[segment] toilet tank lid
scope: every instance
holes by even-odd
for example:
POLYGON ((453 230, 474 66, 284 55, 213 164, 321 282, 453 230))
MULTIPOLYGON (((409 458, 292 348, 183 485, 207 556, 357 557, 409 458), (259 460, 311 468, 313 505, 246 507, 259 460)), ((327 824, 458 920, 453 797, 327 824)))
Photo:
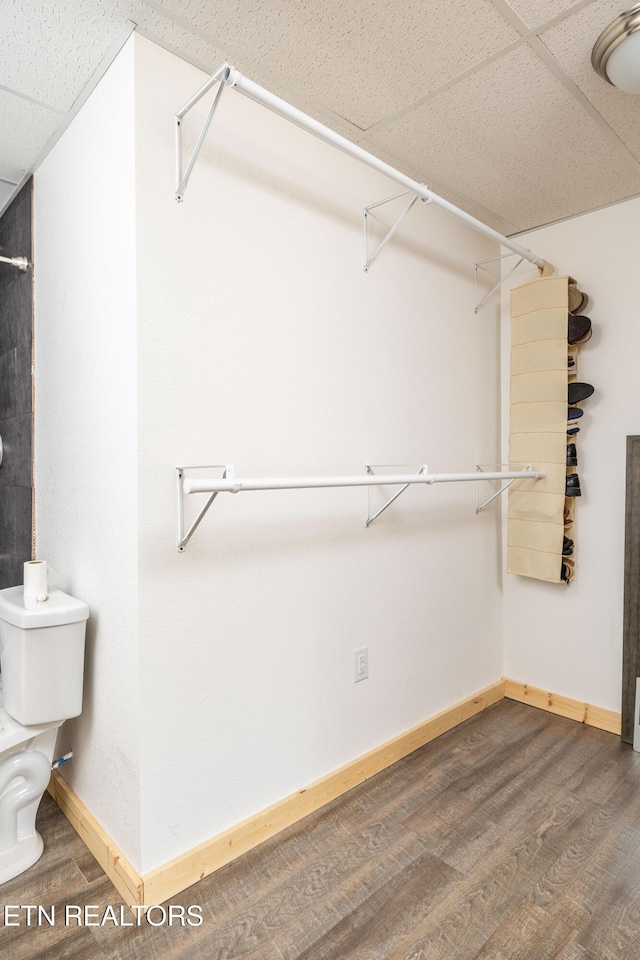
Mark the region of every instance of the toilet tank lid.
POLYGON ((24 629, 61 625, 86 620, 89 616, 89 609, 87 604, 57 590, 52 591, 46 601, 38 603, 34 608, 26 608, 24 599, 23 585, 0 589, 0 619, 24 629))

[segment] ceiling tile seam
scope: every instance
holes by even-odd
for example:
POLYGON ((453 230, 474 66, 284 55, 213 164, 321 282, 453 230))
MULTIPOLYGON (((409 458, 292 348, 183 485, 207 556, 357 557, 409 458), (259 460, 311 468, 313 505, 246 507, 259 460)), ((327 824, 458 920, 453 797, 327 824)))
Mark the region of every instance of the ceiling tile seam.
MULTIPOLYGON (((487 215, 482 217, 487 223, 492 218, 499 220, 504 224, 508 225, 514 228, 514 233, 518 232, 518 228, 512 223, 500 214, 495 211, 490 209, 478 201, 470 197, 456 187, 453 187, 448 183, 440 179, 438 181, 438 189, 453 194, 469 207, 473 206, 477 210, 487 215)), ((402 169, 402 164, 406 161, 392 153, 385 147, 384 151, 386 162, 393 161, 393 164, 397 165, 398 169, 402 169)), ((423 170, 418 171, 420 178, 420 182, 430 190, 429 178, 423 170)), ((359 145, 367 140, 366 133, 360 138, 359 145)), ((505 233, 506 237, 513 234, 505 233)))
POLYGON ((411 103, 387 115, 364 131, 366 135, 374 134, 399 119, 419 108, 429 101, 440 95, 459 83, 483 69, 496 60, 526 43, 526 37, 520 37, 467 69, 411 103))
POLYGON ((14 96, 22 100, 26 101, 35 105, 53 112, 61 116, 65 115, 66 111, 56 107, 43 101, 1 84, 0 85, 0 91, 14 96))
POLYGON ((506 235, 512 238, 529 234, 543 229, 547 227, 574 220, 587 215, 625 203, 640 199, 640 192, 620 199, 611 201, 607 203, 573 214, 551 221, 550 221, 506 235))
POLYGON ((581 0, 566 8, 558 14, 535 27, 530 27, 511 6, 508 0, 492 0, 494 5, 510 24, 526 38, 537 35, 551 28, 581 10, 585 7, 595 2, 595 0, 581 0))
POLYGON ((591 118, 620 154, 624 157, 635 167, 636 171, 640 173, 640 161, 616 134, 589 99, 563 70, 545 45, 537 36, 528 40, 529 45, 574 98, 580 106, 591 118))
POLYGON ((520 37, 509 44, 501 48, 488 57, 478 62, 433 90, 409 104, 389 114, 365 130, 367 134, 375 133, 445 92, 457 84, 483 69, 491 63, 515 49, 584 7, 594 2, 594 0, 581 0, 571 7, 535 28, 529 28, 526 24, 504 0, 493 0, 494 4, 510 23, 516 29, 521 33, 520 37))
MULTIPOLYGON (((223 56, 230 62, 237 60, 247 65, 248 69, 262 76, 292 97, 299 103, 306 104, 310 112, 314 108, 322 110, 325 115, 345 126, 356 136, 360 136, 366 131, 338 113, 322 102, 310 97, 266 68, 227 44, 214 38, 179 15, 174 13, 155 0, 143 0, 144 4, 192 34, 219 50, 223 56)), ((151 32, 138 25, 138 30, 150 39, 172 52, 177 52, 167 42, 155 37, 151 32)), ((217 68, 219 64, 200 65, 193 60, 187 58, 184 52, 178 52, 177 55, 210 74, 217 68)))

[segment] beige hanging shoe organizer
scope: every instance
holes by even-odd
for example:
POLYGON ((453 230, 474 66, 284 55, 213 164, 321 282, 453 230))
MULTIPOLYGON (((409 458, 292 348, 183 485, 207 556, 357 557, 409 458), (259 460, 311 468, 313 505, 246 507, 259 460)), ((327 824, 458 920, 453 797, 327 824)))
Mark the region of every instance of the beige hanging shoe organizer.
POLYGON ((573 558, 562 557, 563 536, 573 537, 575 498, 565 498, 567 472, 575 472, 576 468, 566 466, 568 437, 567 433, 568 383, 577 373, 577 346, 568 344, 568 313, 576 293, 575 281, 569 277, 545 276, 514 289, 511 294, 511 343, 510 470, 530 463, 532 468, 546 471, 546 477, 534 484, 530 481, 519 481, 510 488, 508 498, 508 533, 507 572, 556 583, 562 582, 562 566, 564 562, 571 580, 574 574, 573 558), (568 357, 573 355, 575 362, 569 372, 568 357))

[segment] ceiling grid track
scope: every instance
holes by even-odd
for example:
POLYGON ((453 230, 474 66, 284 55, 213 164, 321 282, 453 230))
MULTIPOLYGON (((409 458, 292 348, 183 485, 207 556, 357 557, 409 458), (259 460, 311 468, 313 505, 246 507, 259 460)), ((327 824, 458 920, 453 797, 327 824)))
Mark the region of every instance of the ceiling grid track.
POLYGON ((513 9, 506 0, 491 0, 496 7, 516 30, 522 33, 522 38, 556 78, 574 98, 623 157, 640 173, 640 161, 617 135, 588 98, 562 68, 546 46, 540 39, 539 35, 547 30, 556 23, 592 4, 595 0, 584 0, 571 6, 559 16, 532 30, 513 9))

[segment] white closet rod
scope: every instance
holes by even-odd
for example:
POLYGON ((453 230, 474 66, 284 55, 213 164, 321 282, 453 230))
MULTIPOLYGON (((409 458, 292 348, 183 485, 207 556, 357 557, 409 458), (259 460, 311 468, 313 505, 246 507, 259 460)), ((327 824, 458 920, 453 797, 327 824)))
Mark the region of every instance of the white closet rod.
POLYGON ((545 261, 515 242, 428 189, 425 185, 414 180, 249 79, 225 62, 215 72, 176 114, 177 199, 182 200, 195 159, 210 123, 224 85, 229 86, 323 140, 388 177, 425 200, 432 203, 540 268, 544 266, 545 261), (182 177, 181 139, 181 122, 183 117, 219 79, 221 86, 192 155, 186 174, 182 177))
POLYGON ((185 494, 204 493, 235 493, 245 491, 308 488, 390 485, 396 484, 405 485, 419 483, 430 485, 435 483, 488 480, 543 479, 546 474, 541 471, 524 470, 499 472, 436 474, 378 475, 300 477, 198 480, 194 479, 186 479, 182 482, 185 494))

